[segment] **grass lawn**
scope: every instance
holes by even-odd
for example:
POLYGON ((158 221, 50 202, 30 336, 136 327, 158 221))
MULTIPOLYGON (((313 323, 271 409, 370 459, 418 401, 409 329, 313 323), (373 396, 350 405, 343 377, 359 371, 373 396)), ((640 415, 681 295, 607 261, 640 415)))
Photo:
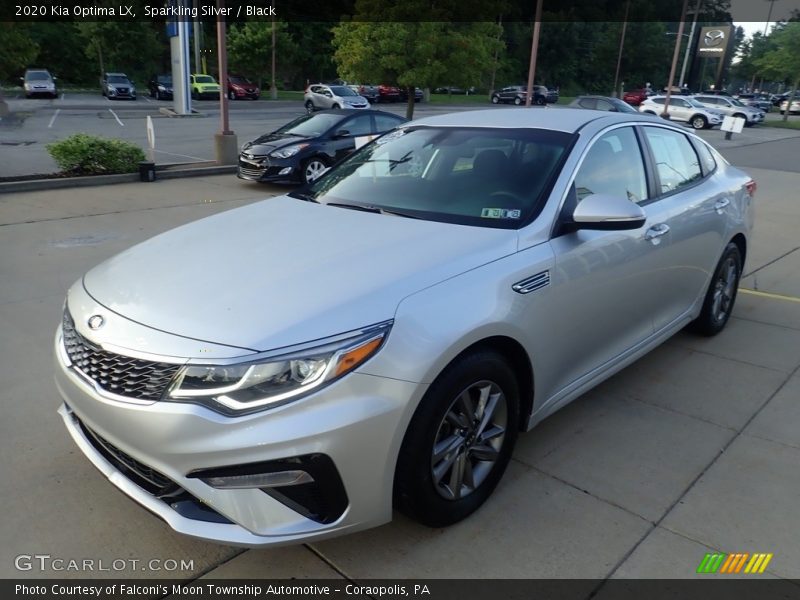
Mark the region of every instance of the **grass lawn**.
POLYGON ((779 128, 792 129, 800 129, 800 119, 794 118, 790 116, 787 121, 779 120, 766 120, 761 123, 762 126, 779 128))

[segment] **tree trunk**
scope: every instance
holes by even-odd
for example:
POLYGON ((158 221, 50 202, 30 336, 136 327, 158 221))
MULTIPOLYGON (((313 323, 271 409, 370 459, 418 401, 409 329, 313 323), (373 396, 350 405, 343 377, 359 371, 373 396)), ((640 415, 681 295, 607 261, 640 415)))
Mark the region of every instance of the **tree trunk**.
POLYGON ((798 86, 800 85, 800 80, 795 80, 792 91, 789 97, 787 102, 787 106, 783 116, 783 121, 788 122, 788 118, 789 116, 792 103, 796 95, 798 86))
POLYGON ((407 97, 406 118, 410 120, 414 117, 413 116, 415 105, 415 86, 407 86, 406 90, 407 92, 407 97))

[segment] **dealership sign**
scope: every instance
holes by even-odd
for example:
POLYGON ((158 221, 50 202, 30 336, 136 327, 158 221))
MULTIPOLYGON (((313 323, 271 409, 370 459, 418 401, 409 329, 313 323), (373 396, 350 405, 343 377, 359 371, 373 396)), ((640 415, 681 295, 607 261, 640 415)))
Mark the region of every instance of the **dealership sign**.
POLYGON ((732 32, 732 26, 708 26, 701 29, 697 52, 700 56, 716 58, 723 58, 729 43, 732 32))

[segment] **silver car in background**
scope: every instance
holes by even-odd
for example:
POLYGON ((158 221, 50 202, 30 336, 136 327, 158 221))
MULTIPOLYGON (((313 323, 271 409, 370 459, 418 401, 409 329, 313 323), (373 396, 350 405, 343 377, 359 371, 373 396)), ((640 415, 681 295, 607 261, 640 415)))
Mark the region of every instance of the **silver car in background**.
POLYGON ((312 84, 308 88, 304 95, 304 104, 308 113, 314 112, 315 110, 336 109, 348 108, 365 109, 369 108, 369 101, 352 90, 349 86, 345 85, 312 84))
POLYGON ((320 539, 379 525, 391 520, 393 507, 435 528, 466 518, 490 496, 508 464, 518 435, 688 326, 707 336, 721 332, 731 315, 753 224, 753 180, 684 128, 644 116, 595 111, 496 109, 439 115, 406 124, 365 145, 308 186, 288 194, 230 210, 159 235, 95 267, 71 287, 55 338, 55 369, 65 426, 84 455, 116 486, 180 532, 203 539, 244 546, 265 546, 320 539))
POLYGON ((759 108, 747 105, 734 98, 721 95, 701 95, 699 94, 692 97, 698 102, 707 107, 716 109, 729 116, 745 119, 745 126, 752 126, 763 122, 765 113, 759 108))
POLYGON ((46 69, 28 69, 20 79, 22 82, 24 93, 26 98, 31 98, 37 95, 44 95, 56 98, 58 94, 56 87, 56 77, 53 77, 46 69))
MULTIPOLYGON (((695 129, 711 128, 721 124, 725 115, 721 110, 709 108, 689 96, 671 95, 667 113, 671 120, 686 123, 695 129)), ((644 100, 638 107, 640 112, 657 115, 661 115, 664 111, 666 96, 653 96, 644 100)))

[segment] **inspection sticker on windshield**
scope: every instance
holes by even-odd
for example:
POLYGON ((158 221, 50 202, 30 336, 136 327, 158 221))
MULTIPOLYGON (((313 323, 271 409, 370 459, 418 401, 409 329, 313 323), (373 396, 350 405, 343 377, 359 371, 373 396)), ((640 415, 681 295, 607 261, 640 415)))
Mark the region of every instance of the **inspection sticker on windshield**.
POLYGON ((480 216, 484 218, 503 219, 519 219, 521 215, 521 211, 518 209, 490 208, 483 208, 480 216))

